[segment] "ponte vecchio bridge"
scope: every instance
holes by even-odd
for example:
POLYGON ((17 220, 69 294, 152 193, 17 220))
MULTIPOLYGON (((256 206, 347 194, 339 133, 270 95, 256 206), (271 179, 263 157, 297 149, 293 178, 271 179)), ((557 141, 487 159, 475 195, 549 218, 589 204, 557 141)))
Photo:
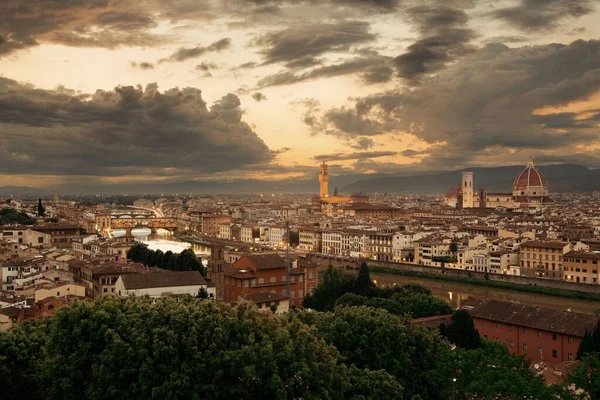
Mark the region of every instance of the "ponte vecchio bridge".
POLYGON ((178 218, 162 217, 158 217, 143 215, 138 215, 134 217, 128 214, 123 215, 111 215, 111 229, 125 229, 127 233, 131 233, 131 230, 139 228, 149 228, 153 234, 160 228, 172 231, 176 231, 180 229, 181 225, 178 218))

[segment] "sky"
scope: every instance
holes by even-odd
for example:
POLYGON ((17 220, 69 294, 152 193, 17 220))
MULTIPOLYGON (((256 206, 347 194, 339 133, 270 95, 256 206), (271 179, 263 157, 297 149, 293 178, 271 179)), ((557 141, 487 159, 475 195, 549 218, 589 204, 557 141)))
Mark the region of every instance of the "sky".
POLYGON ((321 161, 329 162, 331 174, 411 173, 472 167, 525 164, 531 156, 537 164, 572 163, 600 168, 600 1, 594 0, 26 0, 0 0, 0 185, 47 187, 88 184, 126 185, 143 183, 241 179, 273 180, 314 176, 321 161))

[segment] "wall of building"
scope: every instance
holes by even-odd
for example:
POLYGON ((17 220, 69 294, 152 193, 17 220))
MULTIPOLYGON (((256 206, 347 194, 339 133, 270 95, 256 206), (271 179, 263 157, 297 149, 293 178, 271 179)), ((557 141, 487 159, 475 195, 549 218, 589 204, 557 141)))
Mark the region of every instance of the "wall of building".
POLYGON ((546 287, 550 288, 570 290, 591 293, 600 293, 600 285, 585 284, 547 279, 542 279, 523 276, 487 273, 487 274, 475 271, 468 271, 459 269, 431 267, 417 264, 387 262, 346 258, 339 258, 326 256, 318 254, 308 253, 306 259, 312 263, 319 263, 322 265, 331 265, 341 268, 348 266, 352 268, 358 268, 362 262, 366 262, 371 266, 387 267, 387 268, 426 273, 434 275, 443 274, 451 276, 467 278, 486 279, 497 281, 508 282, 522 285, 546 287))

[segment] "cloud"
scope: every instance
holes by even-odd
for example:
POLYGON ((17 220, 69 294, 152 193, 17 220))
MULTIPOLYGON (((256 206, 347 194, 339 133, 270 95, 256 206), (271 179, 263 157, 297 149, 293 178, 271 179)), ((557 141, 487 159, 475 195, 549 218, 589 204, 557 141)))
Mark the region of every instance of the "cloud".
POLYGON ((261 47, 261 53, 264 59, 264 64, 284 63, 289 67, 296 67, 307 60, 314 63, 315 57, 332 52, 347 51, 352 46, 369 42, 375 39, 376 35, 370 32, 370 25, 365 21, 345 20, 333 23, 314 23, 290 27, 283 30, 268 33, 259 37, 254 41, 254 45, 261 47))
POLYGON ((229 93, 213 104, 211 111, 218 114, 222 119, 230 123, 240 123, 243 112, 240 107, 241 106, 241 102, 238 96, 234 94, 229 93))
POLYGON ((17 0, 5 0, 0 3, 0 13, 2 20, 0 27, 0 56, 10 54, 16 51, 36 46, 42 43, 57 43, 75 47, 100 47, 112 49, 122 46, 154 46, 164 43, 165 37, 149 32, 158 25, 153 13, 148 13, 142 6, 137 9, 131 8, 122 3, 113 4, 105 0, 82 0, 62 1, 30 0, 25 3, 17 0))
POLYGON ((206 72, 214 69, 218 67, 217 66, 215 63, 207 62, 201 62, 200 64, 196 65, 195 69, 199 71, 204 71, 206 72))
POLYGON ((92 94, 85 94, 63 88, 43 90, 5 78, 0 78, 0 154, 3 162, 0 166, 0 174, 34 174, 72 176, 93 175, 98 177, 136 175, 141 182, 148 177, 165 176, 195 178, 204 174, 248 168, 252 165, 265 165, 275 156, 248 124, 240 120, 241 113, 239 99, 233 95, 226 95, 209 111, 199 89, 189 87, 181 89, 175 88, 160 92, 156 84, 150 84, 143 88, 139 86, 119 86, 110 91, 99 90, 92 94))
POLYGON ((407 47, 407 51, 393 59, 399 76, 416 85, 422 75, 436 72, 458 58, 470 53, 475 49, 470 43, 476 36, 474 31, 466 27, 469 20, 468 16, 463 10, 451 8, 446 6, 425 5, 408 9, 408 19, 417 26, 420 33, 420 38, 407 47))
POLYGON ((380 157, 393 156, 397 154, 397 152, 387 151, 373 151, 369 152, 358 152, 346 154, 347 153, 341 153, 318 155, 314 157, 314 161, 337 161, 350 160, 365 159, 376 158, 380 157))
POLYGON ((329 65, 316 68, 304 73, 297 73, 285 71, 264 77, 258 81, 257 86, 261 88, 273 86, 283 86, 316 79, 347 75, 360 74, 363 82, 367 84, 383 83, 388 81, 392 78, 393 70, 388 64, 391 58, 377 55, 355 58, 346 60, 338 64, 329 65))
POLYGON ((599 116, 597 110, 574 113, 559 111, 539 115, 537 110, 551 107, 559 110, 570 103, 585 101, 600 90, 600 40, 579 41, 566 45, 556 44, 511 48, 501 44, 490 44, 434 75, 423 79, 419 87, 353 99, 353 105, 325 110, 319 119, 313 111, 315 131, 350 138, 358 136, 372 136, 395 131, 411 134, 433 146, 421 162, 434 167, 463 167, 474 162, 496 164, 511 160, 511 154, 518 150, 534 151, 545 155, 576 153, 578 148, 600 142, 597 130, 599 116))
POLYGON ((152 63, 146 62, 136 63, 138 62, 130 62, 130 65, 134 68, 138 68, 142 70, 150 70, 154 69, 154 65, 152 63))
POLYGON ((366 137, 359 137, 353 142, 355 143, 350 145, 353 149, 362 150, 366 150, 372 148, 374 145, 374 140, 370 138, 366 137))
POLYGON ((168 57, 159 60, 160 63, 167 62, 182 62, 190 59, 199 57, 207 53, 214 52, 219 52, 229 48, 231 45, 231 38, 223 38, 204 47, 200 46, 195 47, 191 48, 180 48, 168 57))
POLYGON ((523 31, 530 32, 551 30, 557 28, 566 18, 578 18, 589 14, 595 10, 597 4, 597 0, 520 0, 518 5, 499 9, 492 12, 491 15, 496 18, 503 20, 509 24, 523 31))
POLYGON ((259 92, 256 92, 252 94, 252 98, 256 101, 259 102, 267 100, 267 98, 264 94, 259 92))

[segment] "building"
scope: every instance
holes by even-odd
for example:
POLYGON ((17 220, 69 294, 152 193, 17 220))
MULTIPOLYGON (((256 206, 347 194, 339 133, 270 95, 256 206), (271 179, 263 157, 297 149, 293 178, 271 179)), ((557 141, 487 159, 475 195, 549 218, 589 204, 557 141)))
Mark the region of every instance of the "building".
POLYGON ((266 312, 274 312, 278 314, 284 313, 289 311, 290 305, 290 299, 288 296, 271 293, 262 292, 264 293, 250 294, 245 294, 240 296, 240 299, 253 303, 258 307, 259 311, 266 312))
POLYGON ((555 203, 549 194, 548 183, 545 177, 534 165, 533 160, 530 159, 525 169, 520 172, 514 180, 512 193, 492 193, 483 188, 476 192, 474 190, 474 179, 473 172, 463 172, 461 182, 458 188, 457 199, 456 204, 458 208, 468 209, 473 208, 504 208, 508 209, 529 208, 538 209, 544 206, 555 203))
POLYGON ((563 255, 569 251, 571 246, 568 242, 554 241, 528 241, 521 244, 519 250, 519 255, 521 267, 521 275, 532 277, 537 277, 548 278, 558 280, 563 280, 563 255))
POLYGON ((268 245, 273 248, 282 248, 287 246, 288 241, 288 237, 287 230, 286 226, 271 226, 269 230, 268 245))
POLYGON ((553 363, 575 360, 580 343, 587 330, 593 330, 598 321, 598 317, 591 315, 548 308, 525 305, 520 303, 490 299, 470 298, 462 302, 461 308, 467 310, 474 319, 475 327, 479 332, 481 336, 489 340, 495 340, 505 345, 512 354, 524 356, 530 360, 536 362, 543 361, 553 363))
POLYGON ((299 243, 298 248, 301 250, 311 252, 321 252, 322 232, 320 228, 312 226, 308 227, 301 227, 299 230, 299 243))
POLYGON ((183 295, 196 296, 202 288, 207 291, 209 298, 215 298, 214 288, 209 288, 206 282, 202 276, 198 271, 161 271, 163 270, 149 273, 136 273, 121 275, 118 279, 115 285, 115 291, 118 296, 148 296, 153 298, 167 296, 176 296, 183 295))
POLYGON ((319 179, 320 189, 319 196, 322 198, 328 198, 329 196, 328 186, 329 182, 329 176, 327 163, 323 162, 320 167, 319 179))
POLYGON ((210 215, 205 215, 201 217, 201 232, 206 235, 214 236, 218 236, 220 232, 220 224, 231 224, 231 216, 227 215, 217 214, 212 214, 210 215))
MULTIPOLYGON (((115 285, 120 276, 138 272, 146 272, 147 268, 141 264, 134 263, 128 264, 117 262, 105 262, 101 264, 85 263, 79 267, 80 269, 81 282, 87 287, 87 295, 90 297, 95 297, 106 294, 115 294, 116 290, 115 285)), ((74 270, 74 276, 78 275, 74 270)))
POLYGON ((598 263, 600 259, 600 255, 596 252, 584 251, 569 251, 563 255, 563 266, 564 280, 568 281, 595 284, 599 284, 598 267, 598 263))
POLYGON ((58 248, 69 249, 72 247, 72 241, 81 237, 82 228, 76 225, 56 224, 49 224, 47 225, 41 225, 32 227, 32 230, 43 234, 50 235, 50 244, 58 248))
POLYGON ((295 268, 289 267, 289 294, 287 293, 288 273, 286 266, 286 260, 276 254, 247 254, 232 264, 232 269, 224 274, 224 300, 234 303, 241 299, 247 299, 248 295, 254 295, 263 293, 280 295, 289 297, 290 306, 301 306, 305 296, 316 288, 318 279, 317 272, 318 265, 312 264, 306 264, 295 268))

